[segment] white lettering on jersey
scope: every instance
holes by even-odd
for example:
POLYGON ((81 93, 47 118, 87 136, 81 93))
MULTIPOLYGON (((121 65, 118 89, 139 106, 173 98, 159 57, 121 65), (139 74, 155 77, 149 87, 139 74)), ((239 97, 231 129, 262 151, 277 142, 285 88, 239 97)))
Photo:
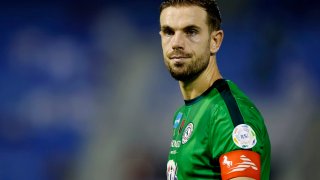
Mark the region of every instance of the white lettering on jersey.
POLYGON ((177 162, 176 164, 173 160, 169 160, 167 164, 167 180, 178 180, 177 175, 178 168, 177 166, 177 162))
POLYGON ((181 144, 181 141, 173 140, 171 142, 171 147, 175 148, 179 148, 181 144))

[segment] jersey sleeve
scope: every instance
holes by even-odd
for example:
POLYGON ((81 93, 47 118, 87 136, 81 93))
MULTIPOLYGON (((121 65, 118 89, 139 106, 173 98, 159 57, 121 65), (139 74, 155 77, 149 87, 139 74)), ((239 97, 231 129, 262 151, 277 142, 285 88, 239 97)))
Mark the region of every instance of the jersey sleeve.
POLYGON ((261 154, 263 153, 263 142, 264 130, 260 128, 261 117, 255 115, 254 109, 246 108, 246 110, 242 110, 241 115, 243 119, 241 123, 238 124, 234 123, 239 121, 233 121, 228 110, 222 106, 216 106, 217 110, 213 114, 211 127, 210 141, 212 158, 218 160, 220 166, 222 179, 228 179, 236 177, 250 177, 256 179, 260 179, 261 154))

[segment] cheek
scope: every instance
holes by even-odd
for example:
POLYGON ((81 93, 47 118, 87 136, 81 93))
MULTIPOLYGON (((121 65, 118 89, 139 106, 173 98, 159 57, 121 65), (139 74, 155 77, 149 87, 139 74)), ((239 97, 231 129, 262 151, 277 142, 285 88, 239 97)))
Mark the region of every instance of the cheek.
POLYGON ((199 43, 201 44, 193 44, 192 51, 193 49, 193 54, 194 52, 195 56, 201 57, 199 56, 206 56, 206 54, 210 54, 210 46, 209 44, 205 44, 201 43, 203 44, 199 43))
POLYGON ((168 51, 169 49, 170 51, 170 44, 168 40, 166 39, 162 39, 161 43, 164 56, 168 51))
POLYGON ((165 48, 169 48, 170 44, 170 38, 166 37, 164 37, 161 39, 162 45, 162 46, 165 50, 165 48))
POLYGON ((193 50, 196 54, 200 53, 200 54, 208 50, 207 49, 208 44, 206 38, 207 37, 199 36, 193 36, 195 37, 190 37, 187 42, 187 47, 188 47, 193 50))
POLYGON ((189 38, 190 43, 198 44, 201 43, 202 39, 200 36, 194 36, 189 38))
POLYGON ((167 42, 166 41, 162 39, 161 43, 163 51, 164 50, 165 50, 167 46, 167 42))

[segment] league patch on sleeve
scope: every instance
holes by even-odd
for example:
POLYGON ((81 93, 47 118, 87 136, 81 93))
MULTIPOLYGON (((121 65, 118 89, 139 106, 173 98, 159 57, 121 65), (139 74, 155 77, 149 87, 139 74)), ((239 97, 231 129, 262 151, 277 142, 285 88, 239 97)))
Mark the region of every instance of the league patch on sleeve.
POLYGON ((255 146, 257 142, 257 140, 256 135, 254 131, 249 125, 245 124, 241 124, 237 126, 236 126, 233 131, 232 135, 233 141, 237 146, 243 149, 249 149, 255 146))

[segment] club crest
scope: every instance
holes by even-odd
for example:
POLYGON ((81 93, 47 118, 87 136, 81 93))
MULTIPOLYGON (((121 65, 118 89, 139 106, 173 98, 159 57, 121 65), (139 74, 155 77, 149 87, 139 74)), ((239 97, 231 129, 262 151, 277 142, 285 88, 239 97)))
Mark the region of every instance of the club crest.
POLYGON ((192 134, 194 128, 193 123, 189 123, 185 129, 182 137, 182 144, 185 144, 190 138, 192 134))

